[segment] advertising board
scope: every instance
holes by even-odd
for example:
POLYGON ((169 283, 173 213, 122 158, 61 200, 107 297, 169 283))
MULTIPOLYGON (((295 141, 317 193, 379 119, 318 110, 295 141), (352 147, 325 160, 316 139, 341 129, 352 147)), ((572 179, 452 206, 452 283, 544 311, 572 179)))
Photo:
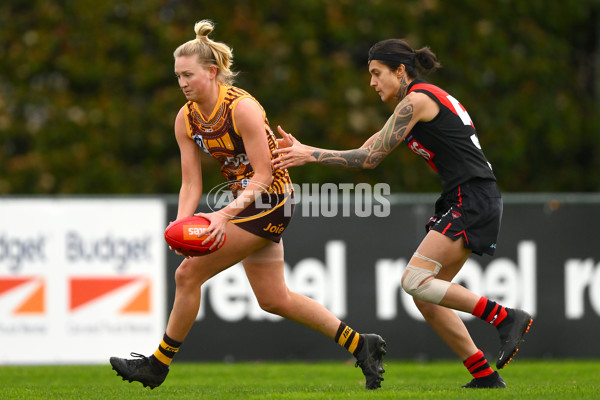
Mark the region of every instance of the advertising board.
POLYGON ((1 199, 0 204, 0 338, 9 345, 0 347, 0 364, 55 363, 106 363, 111 355, 126 355, 135 348, 155 346, 164 332, 165 316, 165 245, 162 237, 166 218, 164 201, 158 200, 89 199, 1 199))

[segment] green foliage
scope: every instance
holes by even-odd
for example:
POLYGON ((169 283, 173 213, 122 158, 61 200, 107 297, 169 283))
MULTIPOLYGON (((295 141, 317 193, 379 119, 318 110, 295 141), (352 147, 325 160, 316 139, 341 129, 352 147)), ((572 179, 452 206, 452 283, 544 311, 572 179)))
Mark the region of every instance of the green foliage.
MULTIPOLYGON (((470 111, 485 151, 505 191, 596 191, 600 189, 600 107, 600 2, 596 0, 567 0, 562 2, 505 0, 491 1, 465 0, 343 1, 309 0, 288 2, 255 0, 210 2, 175 0, 120 1, 4 0, 0 8, 0 194, 157 194, 178 192, 180 181, 179 151, 173 136, 173 121, 184 100, 173 74, 173 49, 194 36, 193 23, 206 17, 217 23, 213 38, 233 46, 239 86, 251 92, 266 108, 273 129, 279 124, 305 143, 328 148, 346 149, 360 146, 371 134, 380 129, 393 108, 382 103, 370 87, 365 55, 372 44, 388 37, 406 37, 415 47, 430 46, 444 66, 426 79, 452 93, 470 111)), ((399 148, 374 171, 351 171, 310 165, 290 171, 295 182, 389 182, 394 192, 419 192, 440 191, 438 179, 425 163, 405 148, 399 148)), ((204 177, 208 188, 222 181, 215 162, 207 160, 204 177)))

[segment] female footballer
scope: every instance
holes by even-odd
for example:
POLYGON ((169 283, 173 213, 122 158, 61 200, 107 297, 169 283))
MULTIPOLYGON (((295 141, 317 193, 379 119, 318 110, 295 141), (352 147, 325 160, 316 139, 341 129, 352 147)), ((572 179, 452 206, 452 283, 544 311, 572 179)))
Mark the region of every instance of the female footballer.
POLYGON ((222 172, 233 194, 233 199, 228 205, 216 212, 199 214, 210 220, 209 236, 204 242, 215 240, 214 247, 219 246, 227 238, 221 248, 207 255, 185 258, 175 272, 176 292, 173 306, 163 339, 150 358, 133 352, 134 360, 112 357, 110 361, 117 374, 129 381, 137 381, 152 388, 160 385, 166 378, 171 362, 194 323, 200 306, 202 284, 215 275, 241 261, 253 291, 262 309, 305 325, 333 339, 354 355, 366 378, 366 388, 377 389, 383 379, 382 359, 385 352, 385 342, 379 335, 358 333, 342 322, 321 304, 305 296, 290 291, 284 279, 284 253, 281 235, 292 217, 293 203, 292 182, 286 169, 272 167, 273 152, 277 147, 277 141, 268 123, 265 112, 257 100, 245 91, 232 85, 235 74, 231 69, 232 51, 226 44, 213 41, 208 37, 215 25, 210 21, 204 20, 195 24, 196 38, 181 45, 174 52, 174 70, 180 87, 187 100, 177 115, 175 122, 175 137, 180 150, 182 173, 177 219, 193 216, 203 193, 200 153, 207 153, 220 163, 222 172), (276 225, 279 229, 267 229, 276 225))
POLYGON ((465 388, 505 388, 505 383, 497 371, 492 370, 482 351, 477 348, 463 323, 454 310, 470 313, 494 325, 499 333, 501 344, 496 363, 497 370, 503 368, 514 356, 533 320, 527 312, 505 307, 451 282, 472 253, 493 255, 500 226, 503 204, 493 171, 482 150, 471 118, 462 105, 453 97, 440 88, 419 79, 420 72, 433 71, 440 66, 435 55, 429 48, 413 49, 405 40, 389 39, 376 43, 368 52, 368 66, 371 77, 370 86, 374 88, 385 103, 396 99, 400 102, 381 130, 370 137, 359 149, 335 151, 307 146, 279 128, 284 143, 289 146, 275 151, 274 168, 285 168, 302 165, 309 162, 342 167, 374 168, 403 141, 417 155, 424 158, 441 178, 442 193, 435 205, 435 211, 426 226, 427 233, 409 261, 402 278, 402 288, 412 296, 420 312, 437 333, 462 361, 473 377, 465 388))

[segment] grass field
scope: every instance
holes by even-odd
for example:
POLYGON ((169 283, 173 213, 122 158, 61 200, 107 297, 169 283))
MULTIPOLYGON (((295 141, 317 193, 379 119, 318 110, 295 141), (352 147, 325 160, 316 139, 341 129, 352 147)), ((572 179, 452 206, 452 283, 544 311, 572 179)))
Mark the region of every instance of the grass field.
POLYGON ((109 365, 91 366, 0 366, 0 398, 5 399, 58 399, 62 400, 103 399, 295 399, 402 399, 425 398, 464 399, 600 399, 600 360, 577 361, 571 360, 534 361, 518 359, 501 373, 509 388, 501 390, 468 390, 459 388, 471 378, 460 363, 448 361, 428 362, 424 363, 392 361, 385 363, 386 373, 382 389, 370 392, 365 389, 361 370, 348 363, 338 362, 294 363, 175 363, 165 384, 153 390, 143 388, 141 384, 121 381, 109 365))

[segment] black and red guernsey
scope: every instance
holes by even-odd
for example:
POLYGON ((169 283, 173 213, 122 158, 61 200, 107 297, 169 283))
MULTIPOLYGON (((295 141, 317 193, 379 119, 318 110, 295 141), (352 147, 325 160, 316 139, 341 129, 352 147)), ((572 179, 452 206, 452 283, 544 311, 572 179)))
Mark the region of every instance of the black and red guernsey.
POLYGON ((421 80, 415 80, 409 85, 408 92, 420 92, 427 95, 438 104, 440 110, 437 116, 428 122, 417 122, 404 140, 412 151, 424 158, 439 175, 444 193, 448 192, 463 183, 475 178, 496 180, 491 167, 481 148, 474 125, 464 107, 453 97, 438 87, 421 80))

